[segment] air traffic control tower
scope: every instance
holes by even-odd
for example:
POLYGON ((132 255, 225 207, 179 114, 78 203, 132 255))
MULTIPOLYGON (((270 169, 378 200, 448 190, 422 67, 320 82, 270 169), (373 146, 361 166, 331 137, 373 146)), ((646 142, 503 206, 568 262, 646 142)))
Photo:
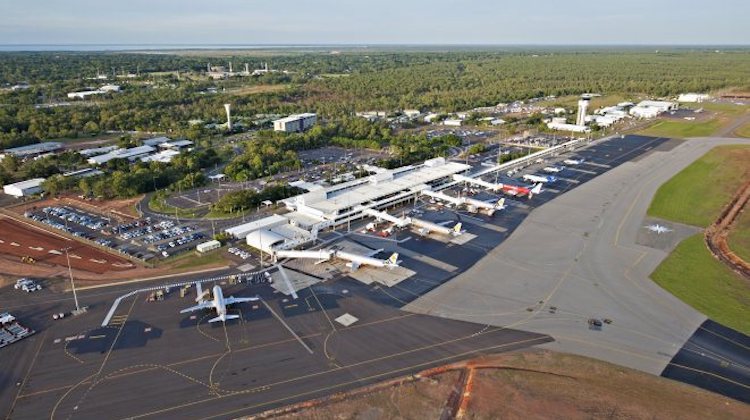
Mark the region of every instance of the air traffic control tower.
POLYGON ((587 111, 589 107, 592 96, 591 94, 583 94, 578 102, 578 112, 577 116, 576 125, 584 127, 586 124, 585 120, 587 111))

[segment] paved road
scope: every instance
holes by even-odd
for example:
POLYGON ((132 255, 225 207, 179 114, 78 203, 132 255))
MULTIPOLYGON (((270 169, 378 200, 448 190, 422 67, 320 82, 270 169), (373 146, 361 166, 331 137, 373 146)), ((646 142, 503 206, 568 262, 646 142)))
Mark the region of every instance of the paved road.
POLYGON ((750 140, 720 139, 697 139, 684 142, 670 150, 657 148, 640 158, 617 167, 536 209, 509 238, 466 272, 408 305, 405 309, 419 313, 522 329, 551 335, 556 341, 547 345, 551 349, 593 357, 659 375, 698 328, 706 321, 706 317, 680 301, 651 281, 648 276, 667 255, 668 251, 637 245, 637 238, 643 229, 646 210, 658 187, 714 146, 724 144, 750 144, 750 140), (590 330, 586 321, 592 317, 612 319, 613 323, 598 330, 590 330))

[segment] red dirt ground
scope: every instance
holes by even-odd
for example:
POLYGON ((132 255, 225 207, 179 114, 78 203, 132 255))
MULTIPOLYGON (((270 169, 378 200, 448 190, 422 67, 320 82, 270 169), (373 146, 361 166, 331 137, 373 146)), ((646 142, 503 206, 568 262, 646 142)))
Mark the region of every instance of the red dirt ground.
POLYGON ((41 265, 52 265, 67 266, 66 258, 64 253, 59 254, 49 253, 50 250, 60 250, 69 247, 70 263, 73 269, 101 274, 112 271, 124 271, 136 268, 133 263, 123 258, 106 253, 88 245, 46 232, 31 225, 26 225, 3 217, 0 221, 0 253, 17 257, 19 261, 24 256, 32 257, 41 265))

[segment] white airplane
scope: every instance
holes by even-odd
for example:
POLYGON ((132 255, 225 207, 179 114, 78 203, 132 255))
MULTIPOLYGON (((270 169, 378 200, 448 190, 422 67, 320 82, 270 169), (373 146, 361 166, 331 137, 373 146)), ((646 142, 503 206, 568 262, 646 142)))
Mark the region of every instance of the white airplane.
POLYGON ((585 160, 584 158, 579 158, 581 159, 567 159, 563 161, 565 164, 570 165, 578 165, 582 164, 585 160))
POLYGON ((224 298, 222 290, 218 284, 213 287, 213 299, 209 300, 204 300, 208 291, 203 292, 200 283, 196 283, 198 295, 196 301, 200 304, 181 310, 180 313, 185 313, 208 309, 215 309, 218 315, 208 321, 211 323, 220 321, 225 322, 232 319, 238 319, 240 315, 231 315, 227 313, 227 306, 232 304, 245 302, 256 301, 260 299, 259 297, 239 298, 232 297, 224 298))
POLYGON ((557 179, 557 178, 551 175, 547 176, 535 175, 531 174, 527 174, 523 176, 523 179, 528 182, 541 183, 552 183, 558 180, 557 179))
POLYGON ((549 173, 558 173, 564 170, 566 168, 563 166, 550 166, 543 168, 543 171, 549 173))
POLYGON ((653 224, 651 225, 645 226, 646 229, 657 234, 667 233, 672 232, 672 229, 666 227, 662 225, 657 224, 653 224))
POLYGON ((452 228, 442 225, 419 219, 412 219, 412 224, 417 227, 417 231, 420 235, 425 236, 433 232, 445 235, 458 236, 464 233, 461 222, 456 223, 452 228))
POLYGON ((380 268, 387 267, 391 269, 399 266, 398 253, 393 253, 388 259, 384 260, 376 259, 371 256, 374 255, 383 250, 382 249, 371 251, 368 255, 360 255, 343 251, 336 251, 335 256, 341 259, 350 261, 345 265, 353 271, 357 271, 362 265, 380 268))

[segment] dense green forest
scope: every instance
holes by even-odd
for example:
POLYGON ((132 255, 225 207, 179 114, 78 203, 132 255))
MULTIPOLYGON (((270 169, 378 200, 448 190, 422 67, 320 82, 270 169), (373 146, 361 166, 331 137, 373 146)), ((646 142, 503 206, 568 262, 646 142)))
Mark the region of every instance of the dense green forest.
POLYGON ((232 103, 235 115, 241 118, 266 113, 284 114, 303 111, 314 111, 328 118, 341 118, 359 110, 416 108, 447 112, 533 97, 582 93, 668 95, 686 91, 708 91, 728 87, 750 88, 750 51, 742 50, 724 52, 692 51, 648 52, 641 50, 615 52, 554 50, 533 52, 471 51, 447 52, 383 52, 339 54, 303 53, 275 56, 241 56, 199 57, 192 55, 102 53, 0 53, 0 86, 23 82, 31 84, 29 90, 0 93, 0 148, 29 143, 38 140, 91 135, 107 130, 124 131, 134 130, 174 133, 195 139, 205 134, 198 129, 189 130, 188 120, 223 121, 223 103, 232 103), (71 106, 37 107, 65 100, 65 92, 97 85, 102 82, 85 79, 101 71, 112 72, 139 72, 135 79, 117 79, 125 91, 90 100, 73 102, 71 106), (236 67, 248 61, 253 69, 267 61, 275 68, 288 71, 263 76, 211 81, 198 77, 208 62, 223 64, 233 61, 236 67), (237 86, 284 84, 286 88, 280 91, 247 95, 227 93, 237 86), (152 73, 177 70, 187 74, 179 80, 172 74, 152 73), (212 86, 219 88, 219 94, 207 95, 200 91, 212 86))

